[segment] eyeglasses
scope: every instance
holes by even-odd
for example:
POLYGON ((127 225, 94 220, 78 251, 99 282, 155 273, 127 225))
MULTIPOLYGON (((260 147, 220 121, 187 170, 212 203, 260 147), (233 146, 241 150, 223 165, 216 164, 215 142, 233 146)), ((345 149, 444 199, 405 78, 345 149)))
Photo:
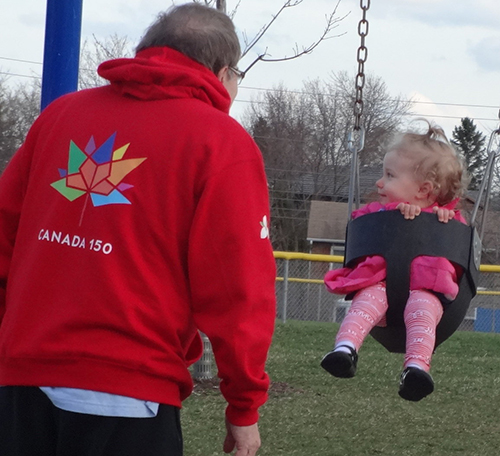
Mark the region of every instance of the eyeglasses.
POLYGON ((238 69, 234 67, 230 66, 229 69, 235 74, 238 79, 237 83, 240 84, 242 80, 243 80, 245 76, 245 72, 243 72, 238 69))

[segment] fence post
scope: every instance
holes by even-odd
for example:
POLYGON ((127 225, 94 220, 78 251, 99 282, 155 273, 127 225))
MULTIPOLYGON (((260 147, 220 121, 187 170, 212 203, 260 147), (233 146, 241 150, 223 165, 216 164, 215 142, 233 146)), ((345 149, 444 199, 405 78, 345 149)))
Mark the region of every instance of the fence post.
POLYGON ((282 318, 282 322, 286 324, 287 314, 287 302, 288 298, 289 268, 289 260, 285 259, 284 269, 283 286, 283 293, 282 318))
POLYGON ((322 288, 323 287, 319 286, 318 295, 318 304, 317 317, 317 321, 321 321, 321 316, 322 298, 322 288))
POLYGON ((213 379, 212 366, 212 357, 213 359, 211 343, 208 337, 204 334, 200 332, 201 338, 203 342, 203 352, 202 356, 193 366, 193 378, 197 380, 209 379, 213 379))

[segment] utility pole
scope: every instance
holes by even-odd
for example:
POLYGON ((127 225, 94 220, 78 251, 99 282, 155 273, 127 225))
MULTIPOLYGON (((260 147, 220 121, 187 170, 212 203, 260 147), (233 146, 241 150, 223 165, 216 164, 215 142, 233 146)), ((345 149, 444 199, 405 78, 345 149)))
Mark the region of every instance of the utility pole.
POLYGON ((216 3, 216 9, 223 12, 225 15, 226 13, 226 0, 217 0, 216 3))

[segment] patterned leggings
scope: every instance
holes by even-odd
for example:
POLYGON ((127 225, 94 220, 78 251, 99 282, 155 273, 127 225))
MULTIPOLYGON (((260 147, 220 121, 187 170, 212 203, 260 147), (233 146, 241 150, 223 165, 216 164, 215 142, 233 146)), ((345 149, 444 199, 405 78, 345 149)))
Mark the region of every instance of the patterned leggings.
MULTIPOLYGON (((404 318, 407 334, 404 366, 406 367, 410 364, 421 368, 428 372, 435 343, 435 330, 443 314, 443 309, 440 300, 431 292, 424 290, 411 290, 404 312, 404 318)), ((358 352, 364 340, 374 326, 386 326, 386 312, 388 308, 386 289, 384 283, 379 283, 359 291, 352 300, 351 308, 342 323, 336 338, 336 346, 349 342, 358 352)))

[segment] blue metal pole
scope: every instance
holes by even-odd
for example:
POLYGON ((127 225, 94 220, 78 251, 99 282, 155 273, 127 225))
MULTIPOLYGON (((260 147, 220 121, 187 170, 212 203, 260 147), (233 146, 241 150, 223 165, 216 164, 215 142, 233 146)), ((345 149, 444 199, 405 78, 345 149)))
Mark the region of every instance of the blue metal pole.
POLYGON ((77 90, 82 16, 82 0, 47 0, 47 6, 42 85, 41 108, 42 110, 52 101, 62 95, 77 90))

